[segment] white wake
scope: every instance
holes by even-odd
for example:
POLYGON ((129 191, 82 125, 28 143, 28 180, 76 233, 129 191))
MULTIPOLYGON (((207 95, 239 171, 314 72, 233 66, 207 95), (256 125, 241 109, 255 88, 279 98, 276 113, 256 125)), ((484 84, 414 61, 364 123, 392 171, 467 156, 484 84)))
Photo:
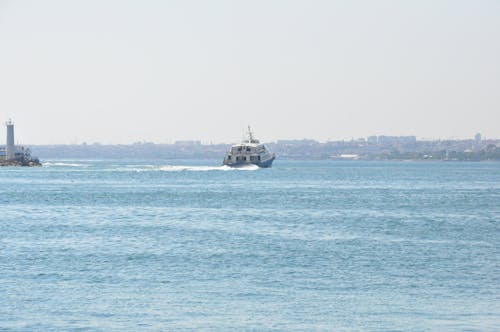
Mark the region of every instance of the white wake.
POLYGON ((85 164, 72 163, 60 162, 43 162, 42 165, 44 167, 88 167, 91 165, 85 164))
MULTIPOLYGON (((145 164, 143 165, 139 164, 121 165, 108 165, 104 164, 102 169, 96 170, 97 171, 112 171, 135 172, 149 172, 153 171, 176 172, 181 172, 185 171, 190 172, 224 171, 254 171, 260 168, 256 165, 246 165, 241 167, 217 166, 191 165, 149 165, 145 164)), ((75 168, 77 167, 86 168, 97 165, 86 164, 71 162, 44 162, 41 164, 45 167, 68 167, 75 168)))
POLYGON ((199 171, 197 172, 210 171, 254 171, 260 168, 256 165, 250 165, 236 168, 227 166, 226 165, 222 166, 195 166, 173 165, 166 165, 158 168, 158 170, 163 171, 171 172, 188 171, 199 171))

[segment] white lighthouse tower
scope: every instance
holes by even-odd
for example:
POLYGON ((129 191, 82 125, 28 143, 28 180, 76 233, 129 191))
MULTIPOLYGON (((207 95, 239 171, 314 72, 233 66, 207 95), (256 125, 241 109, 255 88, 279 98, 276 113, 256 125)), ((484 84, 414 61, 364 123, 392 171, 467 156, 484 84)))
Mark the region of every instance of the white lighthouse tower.
POLYGON ((6 156, 7 160, 14 159, 15 155, 14 132, 14 125, 10 119, 6 123, 7 130, 6 147, 6 156))

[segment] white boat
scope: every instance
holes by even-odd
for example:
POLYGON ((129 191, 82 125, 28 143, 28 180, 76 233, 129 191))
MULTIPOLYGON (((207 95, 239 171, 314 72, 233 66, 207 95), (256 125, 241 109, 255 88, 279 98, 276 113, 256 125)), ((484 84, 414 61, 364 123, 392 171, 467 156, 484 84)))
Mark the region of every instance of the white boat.
POLYGON ((233 145, 226 154, 223 163, 223 165, 234 167, 239 167, 247 165, 256 165, 263 168, 271 167, 276 155, 268 151, 265 145, 260 143, 260 141, 253 136, 250 126, 248 126, 248 138, 242 141, 241 143, 233 145))

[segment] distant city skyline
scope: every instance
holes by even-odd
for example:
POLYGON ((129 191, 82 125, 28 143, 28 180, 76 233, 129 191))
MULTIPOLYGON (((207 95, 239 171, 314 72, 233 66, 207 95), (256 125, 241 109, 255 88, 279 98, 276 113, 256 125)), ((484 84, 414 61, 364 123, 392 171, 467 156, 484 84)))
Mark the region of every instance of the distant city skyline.
MULTIPOLYGON (((421 137, 414 135, 369 135, 361 137, 356 137, 336 139, 319 140, 312 138, 305 137, 301 138, 279 138, 272 140, 260 140, 264 143, 283 143, 288 141, 293 142, 309 141, 318 143, 339 142, 346 141, 344 142, 362 141, 371 142, 390 139, 402 139, 412 141, 437 141, 454 140, 458 141, 463 140, 473 140, 478 141, 499 140, 499 137, 485 137, 480 133, 475 133, 474 135, 467 137, 441 137, 435 138, 421 137)), ((231 144, 239 142, 239 140, 227 141, 222 141, 218 142, 214 141, 206 141, 199 139, 187 139, 162 141, 162 142, 138 139, 130 142, 111 142, 89 141, 82 141, 74 140, 70 142, 40 143, 27 143, 31 145, 90 145, 94 144, 113 145, 155 144, 167 144, 184 146, 220 144, 231 144)), ((15 144, 27 144, 23 139, 19 140, 16 135, 15 144)), ((4 130, 5 134, 0 131, 0 136, 5 138, 8 130, 4 130)), ((5 146, 7 143, 0 140, 0 146, 5 146)), ((9 119, 5 124, 9 123, 13 124, 12 119, 9 119)), ((246 133, 242 135, 241 139, 245 139, 246 133)))
POLYGON ((3 123, 11 118, 16 126, 16 141, 25 144, 79 144, 83 143, 128 144, 139 141, 166 143, 197 139, 205 143, 230 143, 239 141, 249 124, 262 141, 270 142, 282 139, 313 139, 321 142, 362 138, 374 135, 401 136, 413 135, 420 139, 472 139, 477 132, 485 138, 499 138, 500 108, 500 2, 487 0, 467 1, 448 0, 403 2, 385 0, 377 1, 169 1, 125 2, 116 0, 71 2, 58 0, 16 2, 0 0, 0 143, 4 144, 6 132, 3 123))

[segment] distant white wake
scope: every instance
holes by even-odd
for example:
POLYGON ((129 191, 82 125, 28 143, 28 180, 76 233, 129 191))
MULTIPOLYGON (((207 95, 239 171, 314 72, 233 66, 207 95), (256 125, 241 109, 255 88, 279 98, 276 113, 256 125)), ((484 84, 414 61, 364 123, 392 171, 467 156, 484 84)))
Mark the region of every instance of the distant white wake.
POLYGON ((43 162, 42 165, 44 167, 89 167, 89 165, 87 164, 67 163, 65 162, 43 162))
POLYGON ((235 168, 224 165, 225 166, 192 166, 172 165, 166 165, 161 167, 157 170, 170 172, 189 171, 234 171, 238 170, 245 171, 254 171, 260 168, 256 165, 250 165, 242 167, 235 168))
MULTIPOLYGON (((132 165, 102 165, 105 167, 98 171, 113 171, 136 172, 149 172, 154 171, 177 172, 181 172, 185 171, 192 172, 221 171, 254 171, 260 168, 256 165, 249 165, 235 168, 227 166, 212 166, 190 165, 139 165, 136 164, 132 165)), ((41 164, 45 167, 70 167, 74 168, 78 167, 83 168, 87 168, 93 165, 88 164, 83 164, 71 162, 45 162, 41 164)))

